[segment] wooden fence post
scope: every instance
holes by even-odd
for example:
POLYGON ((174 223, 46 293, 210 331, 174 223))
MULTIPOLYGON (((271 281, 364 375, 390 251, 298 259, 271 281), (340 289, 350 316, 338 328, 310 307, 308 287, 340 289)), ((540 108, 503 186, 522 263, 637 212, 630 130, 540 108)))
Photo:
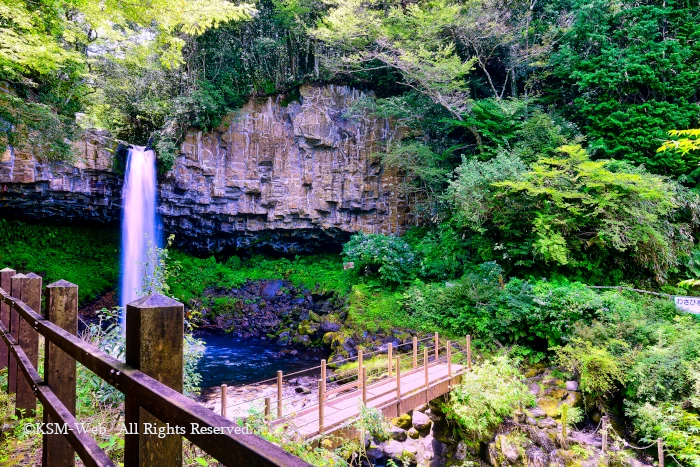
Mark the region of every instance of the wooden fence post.
POLYGON ((467 368, 471 368, 472 361, 471 354, 471 335, 466 335, 467 341, 467 368))
POLYGON ((607 452, 608 439, 608 435, 607 416, 603 416, 601 423, 602 423, 601 434, 602 432, 602 443, 601 450, 603 453, 607 452))
POLYGON ((319 379, 318 395, 319 401, 319 434, 323 434, 324 430, 324 402, 325 396, 323 388, 322 380, 319 379))
POLYGON ((659 437, 657 440, 657 447, 659 463, 659 467, 664 467, 665 465, 665 457, 663 444, 663 440, 659 437))
MULTIPOLYGON (((126 364, 145 373, 160 382, 179 392, 183 391, 184 308, 182 304, 161 294, 153 294, 139 299, 126 306, 126 364)), ((156 430, 167 430, 166 425, 140 406, 139 400, 127 397, 125 403, 125 423, 127 427, 138 427, 138 434, 125 434, 124 467, 136 467, 146 465, 154 467, 181 467, 183 460, 182 452, 183 448, 182 436, 178 434, 167 434, 161 439, 158 434, 148 434, 147 426, 156 430)))
POLYGON ((264 420, 267 421, 270 419, 271 409, 271 398, 269 397, 265 397, 264 420))
MULTIPOLYGON (((76 361, 47 339, 45 345, 44 380, 57 397, 74 416, 76 412, 76 361)), ((47 286, 46 291, 46 304, 47 318, 53 323, 73 335, 77 335, 78 327, 78 286, 64 280, 60 280, 47 286)), ((62 434, 43 434, 42 466, 71 467, 75 466, 75 451, 62 434)), ((49 424, 54 422, 44 410, 43 423, 49 424)))
POLYGON ((282 418, 283 410, 282 402, 283 386, 282 387, 283 379, 283 373, 280 369, 277 373, 277 417, 278 419, 282 418))
POLYGON ((417 337, 413 336, 413 369, 417 368, 417 361, 418 352, 417 337))
POLYGON ((393 351, 393 344, 389 342, 388 347, 388 377, 392 377, 392 371, 393 355, 392 357, 393 351))
MULTIPOLYGON (((0 288, 1 288, 8 293, 11 293, 11 279, 16 273, 15 269, 5 268, 0 271, 0 288)), ((10 306, 4 302, 0 302, 0 320, 5 327, 9 330, 11 328, 10 323, 10 306)), ((4 342, 0 340, 0 370, 8 367, 9 350, 4 342)))
MULTIPOLYGON (((17 373, 16 382, 16 416, 25 418, 34 417, 36 409, 36 397, 32 388, 28 381, 19 373, 17 373)), ((25 353, 34 368, 38 368, 39 334, 33 327, 33 323, 29 323, 18 316, 19 331, 18 334, 18 343, 25 353)), ((37 313, 41 315, 42 278, 36 274, 30 273, 23 278, 19 279, 22 282, 20 299, 28 306, 37 313)))
POLYGON ((225 418, 227 418, 227 385, 222 383, 221 388, 221 415, 225 418))
MULTIPOLYGON (((15 394, 17 390, 18 367, 14 355, 10 352, 8 360, 8 394, 15 394)), ((25 275, 20 273, 11 278, 11 289, 10 293, 12 297, 21 299, 21 291, 25 275)), ((20 317, 16 310, 12 308, 10 311, 10 324, 9 331, 16 341, 18 341, 19 335, 20 317)))

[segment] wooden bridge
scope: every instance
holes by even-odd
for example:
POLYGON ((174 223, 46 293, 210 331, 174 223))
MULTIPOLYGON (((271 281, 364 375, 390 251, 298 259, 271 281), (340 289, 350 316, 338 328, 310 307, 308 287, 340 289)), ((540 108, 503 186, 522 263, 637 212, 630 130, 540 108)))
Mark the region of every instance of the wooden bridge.
POLYGON ((325 359, 316 367, 285 375, 280 371, 276 377, 253 385, 261 393, 252 399, 228 401, 229 388, 223 384, 219 407, 224 417, 244 417, 257 408, 263 415, 266 421, 274 426, 283 426, 307 439, 332 432, 348 426, 358 419, 363 407, 374 408, 381 411, 385 418, 397 417, 449 392, 460 381, 463 374, 471 368, 471 336, 466 337, 466 346, 460 348, 448 340, 441 344, 439 336, 436 332, 432 337, 420 340, 414 337, 412 341, 395 347, 389 343, 385 349, 365 354, 361 349, 357 357, 339 361, 334 364, 352 363, 351 370, 330 375, 325 359), (314 394, 303 398, 294 395, 284 394, 284 379, 291 380, 309 372, 318 377, 313 387, 303 389, 314 394))

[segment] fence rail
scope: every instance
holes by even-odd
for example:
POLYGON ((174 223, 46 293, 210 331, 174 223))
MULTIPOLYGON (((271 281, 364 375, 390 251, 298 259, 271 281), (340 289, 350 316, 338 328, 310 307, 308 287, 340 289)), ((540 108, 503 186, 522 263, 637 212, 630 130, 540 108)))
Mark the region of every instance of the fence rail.
POLYGON ((65 281, 59 281, 46 287, 46 318, 41 313, 42 278, 34 274, 21 275, 10 269, 0 271, 0 347, 7 358, 0 363, 8 367, 8 392, 16 394, 16 410, 21 417, 34 417, 37 398, 44 408, 44 420, 66 425, 66 434, 44 434, 42 466, 74 466, 76 453, 86 466, 111 466, 115 465, 92 438, 77 428, 78 422, 75 417, 76 362, 81 364, 125 395, 125 425, 139 427, 125 434, 125 467, 148 466, 173 466, 182 464, 182 437, 178 434, 169 434, 161 438, 144 430, 145 424, 152 422, 160 427, 166 424, 184 431, 183 436, 224 465, 260 467, 309 467, 307 463, 269 442, 252 434, 241 433, 240 425, 213 412, 181 394, 184 328, 182 304, 158 294, 142 298, 126 306, 126 364, 77 337, 77 325, 71 330, 72 323, 77 323, 77 305, 78 287, 65 281), (45 336, 44 381, 40 377, 38 369, 39 335, 45 336))

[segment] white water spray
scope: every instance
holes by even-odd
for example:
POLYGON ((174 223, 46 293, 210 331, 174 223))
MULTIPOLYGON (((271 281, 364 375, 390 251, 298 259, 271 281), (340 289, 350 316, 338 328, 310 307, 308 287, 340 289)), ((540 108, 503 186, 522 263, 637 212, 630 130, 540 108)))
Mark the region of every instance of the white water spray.
POLYGON ((148 242, 157 247, 158 241, 156 230, 156 176, 155 153, 142 147, 135 146, 129 149, 126 166, 125 179, 122 195, 123 205, 122 230, 122 269, 120 303, 122 307, 138 298, 138 294, 142 291, 144 282, 144 266, 147 262, 148 242))

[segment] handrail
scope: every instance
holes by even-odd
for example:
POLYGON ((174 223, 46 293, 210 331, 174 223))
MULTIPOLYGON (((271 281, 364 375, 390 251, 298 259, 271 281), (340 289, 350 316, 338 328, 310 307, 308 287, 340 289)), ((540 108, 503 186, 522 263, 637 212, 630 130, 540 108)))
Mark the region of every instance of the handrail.
POLYGON ((134 369, 122 362, 59 327, 34 311, 22 301, 13 297, 0 287, 1 300, 10 306, 40 334, 71 357, 128 397, 138 400, 140 405, 158 419, 182 427, 204 426, 221 428, 220 432, 206 433, 200 430, 187 431, 183 436, 225 465, 245 465, 253 467, 291 466, 308 467, 309 464, 287 452, 282 448, 252 434, 235 433, 241 429, 237 424, 212 412, 199 404, 142 372, 134 369))

